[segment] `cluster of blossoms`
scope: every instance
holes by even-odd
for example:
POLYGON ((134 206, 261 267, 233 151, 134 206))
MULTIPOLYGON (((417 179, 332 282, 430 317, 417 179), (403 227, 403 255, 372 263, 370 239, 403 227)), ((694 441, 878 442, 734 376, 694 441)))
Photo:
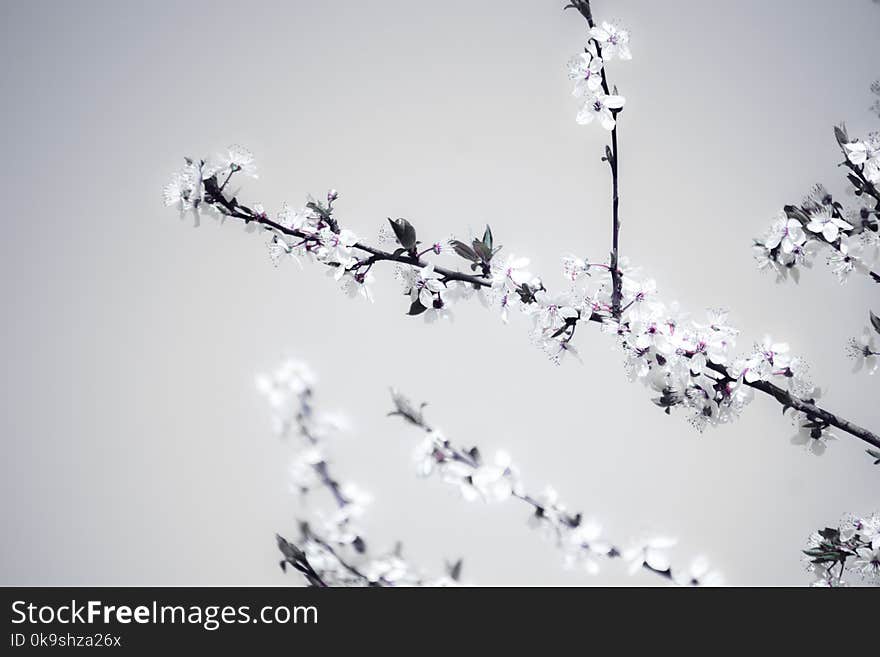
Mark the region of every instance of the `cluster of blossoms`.
POLYGON ((327 451, 327 440, 346 426, 341 416, 316 412, 312 405, 314 375, 307 365, 288 358, 271 374, 258 377, 257 387, 265 396, 272 410, 274 429, 279 436, 286 439, 295 433, 299 439, 290 470, 292 487, 305 498, 314 491, 325 490, 333 500, 331 510, 314 509, 307 521, 300 521, 300 540, 294 543, 278 535, 277 541, 283 557, 282 568, 293 567, 313 586, 436 586, 455 585, 460 573, 461 562, 447 566, 447 574, 439 578, 427 578, 405 561, 399 542, 393 550, 376 556, 370 556, 364 534, 357 524, 371 498, 352 483, 340 481, 332 476, 327 451))
MULTIPOLYGON (((430 321, 450 317, 455 302, 475 296, 507 322, 517 311, 530 323, 530 339, 556 364, 577 351, 572 343, 578 325, 595 322, 620 348, 628 375, 655 391, 653 401, 667 413, 679 408, 698 430, 734 420, 758 391, 778 401, 800 429, 796 441, 821 454, 835 427, 880 449, 880 436, 815 405, 816 394, 805 360, 790 353, 787 345, 767 339, 743 355, 734 352, 738 331, 728 323, 726 311, 710 310, 706 319, 694 320, 658 297, 654 281, 643 277, 619 256, 619 183, 617 149, 617 120, 625 102, 607 79, 605 63, 612 59, 630 60, 629 33, 609 23, 595 24, 589 0, 570 0, 569 6, 583 15, 591 29, 585 51, 568 64, 576 96, 585 100, 576 120, 583 124, 596 120, 612 134, 604 155, 612 173, 612 248, 608 262, 593 262, 573 255, 562 258, 563 288, 551 292, 542 279, 528 272, 529 260, 520 255, 498 256, 500 250, 488 225, 482 236, 422 243, 409 220, 389 218, 379 237, 390 245, 386 251, 361 242, 353 231, 341 226, 334 205, 339 195, 333 189, 321 200, 310 198, 300 211, 285 205, 271 217, 261 205, 245 206, 226 189, 234 174, 257 176, 252 154, 237 146, 212 161, 189 159, 164 190, 165 204, 198 216, 207 211, 220 219, 234 218, 268 235, 269 256, 276 265, 286 258, 311 260, 323 266, 346 294, 372 300, 373 267, 379 262, 390 262, 408 300, 408 314, 430 321), (465 260, 470 271, 444 267, 434 260, 442 255, 465 260)), ((774 270, 779 278, 796 277, 821 246, 827 249, 829 266, 843 283, 852 272, 861 272, 878 282, 880 191, 880 135, 852 140, 842 126, 835 131, 858 207, 847 209, 819 185, 800 206, 786 205, 766 236, 754 242, 760 268, 774 270)), ((632 563, 674 579, 662 553, 665 540, 647 542, 628 552, 610 546, 604 556, 596 529, 566 512, 552 494, 535 499, 523 494, 516 470, 503 455, 493 465, 484 464, 475 450, 459 451, 437 434, 430 433, 422 464, 455 480, 465 496, 495 499, 514 496, 534 506, 538 520, 564 545, 574 545, 577 556, 631 557, 632 563)), ((299 569, 312 584, 322 585, 324 573, 332 581, 371 584, 420 582, 394 553, 378 566, 354 566, 340 551, 353 551, 362 556, 363 540, 353 528, 358 495, 331 479, 317 441, 310 440, 294 471, 297 488, 308 491, 317 482, 332 491, 338 508, 322 528, 329 538, 319 537, 310 525, 303 525, 304 550, 278 537, 285 563, 299 569)), ((871 371, 877 364, 877 343, 869 333, 850 344, 850 353, 871 371)), ((697 563, 690 579, 703 583, 706 575, 703 563, 697 563)), ((302 393, 295 393, 293 407, 301 409, 302 393)), ((271 398, 276 384, 264 385, 271 398)), ((302 424, 297 415, 287 424, 302 424)), ((879 462, 880 452, 869 451, 879 462)))
MULTIPOLYGON (((221 216, 238 218, 269 233, 269 250, 274 262, 283 257, 305 256, 325 266, 346 291, 372 299, 369 285, 374 264, 384 261, 395 263, 395 273, 409 299, 409 315, 423 315, 426 321, 449 316, 453 303, 475 296, 485 305, 496 310, 504 322, 517 310, 531 324, 530 339, 557 365, 569 354, 578 355, 572 341, 577 327, 586 322, 597 324, 620 345, 629 378, 640 380, 656 393, 655 403, 669 413, 672 408, 683 409, 689 421, 698 429, 735 420, 759 388, 779 399, 781 394, 790 396, 795 419, 818 444, 828 436, 829 421, 809 412, 814 394, 804 359, 790 354, 786 345, 766 340, 748 353, 737 356, 734 351, 738 331, 729 324, 726 311, 710 311, 705 320, 691 320, 674 304, 667 304, 658 296, 656 284, 621 260, 616 272, 620 286, 618 311, 614 307, 614 272, 610 265, 568 255, 561 260, 563 287, 552 293, 541 279, 528 271, 529 259, 514 254, 503 258, 489 226, 481 236, 468 241, 449 239, 425 244, 419 240, 414 226, 405 219, 389 220, 384 237, 394 248, 386 252, 359 242, 352 231, 339 225, 334 204, 339 195, 331 190, 324 201, 309 200, 302 211, 292 211, 286 204, 273 220, 259 206, 247 207, 223 192, 227 182, 237 170, 254 170, 250 158, 220 169, 189 160, 173 184, 185 177, 193 187, 174 201, 183 209, 200 198, 198 205, 221 216), (445 256, 464 259, 471 273, 446 268, 428 259, 445 256)), ((874 350, 866 348, 867 358, 875 358, 874 350)))
POLYGON ((423 431, 426 436, 416 451, 417 469, 421 477, 435 473, 445 482, 455 487, 466 501, 500 502, 515 498, 531 507, 530 525, 537 529, 562 552, 566 568, 581 567, 591 574, 597 574, 602 559, 622 559, 627 562, 630 574, 645 570, 678 584, 688 586, 719 586, 723 581, 719 573, 710 569, 707 561, 702 557, 695 560, 688 569, 675 569, 671 567, 667 550, 675 545, 675 540, 663 537, 656 537, 634 542, 625 549, 617 547, 602 536, 602 528, 597 522, 584 519, 582 513, 572 513, 560 501, 556 491, 548 486, 540 495, 531 495, 526 492, 518 469, 506 452, 498 452, 491 462, 485 462, 477 446, 468 449, 455 446, 438 431, 427 424, 423 414, 424 405, 418 407, 394 390, 392 396, 395 409, 391 414, 400 416, 423 431))
POLYGON ((826 587, 834 587, 847 586, 855 577, 863 584, 880 586, 880 515, 875 513, 867 517, 845 516, 836 528, 826 528, 811 535, 803 552, 805 567, 816 577, 813 586, 826 587))
POLYGON ((611 93, 606 76, 605 63, 616 58, 622 60, 631 60, 632 56, 629 47, 629 32, 611 23, 604 22, 599 26, 591 26, 589 33, 590 39, 583 52, 569 61, 568 66, 569 77, 574 82, 573 95, 582 100, 582 106, 576 117, 577 124, 586 125, 596 120, 607 130, 612 131, 616 125, 616 116, 625 104, 625 98, 617 93, 616 87, 611 93))
POLYGON ((829 267, 843 285, 853 273, 864 274, 880 284, 880 275, 876 271, 880 258, 880 159, 880 134, 875 133, 862 140, 850 138, 845 127, 835 127, 835 137, 844 159, 843 165, 847 168, 847 180, 856 202, 847 206, 838 200, 821 184, 815 186, 800 205, 788 205, 777 215, 767 233, 754 241, 753 250, 759 269, 774 272, 779 282, 789 277, 798 280, 800 267, 810 267, 815 255, 825 249, 829 267))
MULTIPOLYGON (((847 180, 856 203, 847 205, 840 202, 822 185, 816 185, 800 205, 787 205, 780 212, 765 235, 754 241, 753 250, 759 269, 775 272, 778 282, 790 278, 798 280, 801 267, 810 267, 815 255, 825 250, 829 268, 843 285, 854 272, 865 276, 880 284, 880 174, 880 133, 875 133, 863 140, 850 138, 844 126, 835 127, 835 137, 845 159, 843 164, 848 169, 847 180)), ((861 336, 849 340, 846 353, 856 361, 856 368, 872 373, 876 370, 878 350, 870 328, 865 328, 861 336)), ((871 313, 873 327, 880 333, 880 323, 874 323, 875 316, 871 313)))

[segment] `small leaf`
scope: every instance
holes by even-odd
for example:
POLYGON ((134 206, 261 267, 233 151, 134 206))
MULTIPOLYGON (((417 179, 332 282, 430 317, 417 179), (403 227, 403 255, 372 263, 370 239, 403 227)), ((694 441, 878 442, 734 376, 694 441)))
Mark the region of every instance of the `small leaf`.
POLYGON ((418 299, 413 301, 409 310, 407 314, 411 316, 416 316, 424 313, 427 309, 418 299))
POLYGON ((455 251, 460 257, 473 262, 479 261, 479 257, 471 247, 464 243, 458 240, 453 240, 451 243, 455 251))
POLYGON ((880 318, 871 311, 869 311, 870 320, 872 325, 876 332, 880 333, 880 318))
POLYGON ((463 561, 461 558, 455 562, 451 564, 447 564, 447 571, 449 576, 452 580, 457 582, 460 580, 463 561))
POLYGON ((880 465, 880 451, 871 449, 867 449, 866 451, 871 457, 875 459, 873 465, 880 465))
POLYGON ((477 255, 480 261, 485 262, 489 262, 492 256, 491 251, 487 249, 482 241, 478 240, 474 240, 472 244, 473 244, 473 249, 477 255))
POLYGON ((826 528, 819 531, 819 535, 826 539, 833 541, 838 539, 840 534, 839 530, 832 528, 826 528))
POLYGON ((305 558, 305 554, 296 546, 288 541, 279 534, 276 534, 277 546, 287 561, 294 563, 302 560, 305 558))
POLYGON ((838 143, 838 144, 842 145, 849 142, 849 139, 844 125, 839 126, 835 126, 834 131, 835 137, 838 143))
POLYGON ((408 250, 415 247, 417 239, 415 228, 405 219, 401 218, 394 220, 388 219, 398 241, 403 248, 408 250))
POLYGON ((488 252, 492 253, 493 249, 493 237, 491 229, 487 223, 484 233, 482 241, 488 252))

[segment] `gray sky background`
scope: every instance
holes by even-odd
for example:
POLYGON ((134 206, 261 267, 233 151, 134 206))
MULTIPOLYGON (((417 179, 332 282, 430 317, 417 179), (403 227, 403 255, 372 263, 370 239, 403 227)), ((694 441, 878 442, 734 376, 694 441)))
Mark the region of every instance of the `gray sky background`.
MULTIPOLYGON (((209 155, 231 143, 245 144, 257 155, 261 179, 246 184, 241 197, 273 208, 337 187, 341 221, 371 239, 387 216, 406 216, 427 236, 465 235, 489 222, 506 250, 531 256, 534 270, 553 282, 561 255, 573 251, 601 258, 609 248, 609 177, 602 161, 603 131, 577 126, 564 63, 585 44, 585 23, 559 1, 337 2, 0 2, 4 224, 0 284, 4 298, 0 503, 3 532, 0 584, 291 584, 297 580, 279 572, 273 532, 293 534, 298 502, 287 491, 288 448, 271 436, 268 411, 253 386, 254 377, 290 352, 306 359, 320 374, 319 402, 347 412, 356 430, 334 445, 338 470, 375 494, 366 522, 377 549, 402 539, 412 560, 437 573, 444 557, 464 556, 466 579, 479 584, 651 584, 649 576, 625 577, 621 564, 608 564, 597 578, 563 570, 557 553, 525 525, 525 508, 468 505, 440 481, 418 481, 410 460, 417 434, 386 416, 389 384, 431 402, 429 417, 458 442, 511 450, 532 489, 552 482, 571 506, 599 519, 617 541, 656 530, 679 537, 678 562, 706 553, 733 584, 806 584, 798 553, 810 532, 850 511, 865 513, 878 508, 878 473, 857 441, 845 437, 819 459, 788 443, 793 430, 776 403, 758 398, 739 423, 701 435, 652 406, 645 388, 627 382, 608 340, 596 330, 578 336, 585 363, 553 368, 528 343, 524 321, 506 327, 477 304, 459 309, 453 326, 431 326, 408 318, 388 269, 372 306, 346 299, 317 267, 271 266, 262 242, 235 225, 194 227, 161 206, 161 189, 184 155, 209 155), (451 365, 477 362, 486 376, 451 365)), ((623 252, 656 278, 663 295, 692 310, 725 305, 742 331, 742 349, 768 332, 811 360, 829 407, 866 426, 880 428, 876 378, 851 374, 843 343, 862 328, 878 291, 859 279, 841 288, 821 263, 797 285, 777 286, 754 269, 748 244, 784 203, 798 200, 817 180, 838 184, 832 125, 844 119, 856 135, 876 128, 867 91, 880 59, 880 9, 869 0, 720 2, 595 0, 596 16, 620 18, 631 30, 634 61, 608 65, 627 102, 621 128, 623 252)))

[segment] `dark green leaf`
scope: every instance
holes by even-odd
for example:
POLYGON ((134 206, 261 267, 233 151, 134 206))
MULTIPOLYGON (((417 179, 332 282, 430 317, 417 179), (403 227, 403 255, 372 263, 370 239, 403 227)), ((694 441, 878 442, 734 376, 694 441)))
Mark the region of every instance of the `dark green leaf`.
POLYGON ((473 244, 473 249, 479 258, 483 262, 489 262, 491 259, 491 251, 487 249, 482 241, 478 240, 474 240, 472 244, 473 244))
POLYGON ((424 306, 423 306, 419 300, 415 300, 417 301, 412 302, 411 306, 407 314, 411 316, 416 316, 423 313, 428 309, 424 306))
POLYGON ((458 240, 453 240, 451 243, 456 253, 461 257, 470 261, 475 262, 479 261, 479 257, 473 249, 466 244, 458 240))
POLYGON ((880 332, 880 318, 871 311, 869 311, 870 320, 873 327, 879 334, 880 332))
POLYGON ((833 541, 837 540, 839 537, 839 530, 832 528, 826 528, 819 531, 819 535, 828 540, 833 541))
POLYGON ((417 240, 415 228, 405 219, 401 218, 394 220, 388 219, 398 241, 403 248, 408 250, 414 248, 417 240))
POLYGON ((488 252, 492 254, 493 248, 493 237, 491 229, 487 223, 484 233, 482 241, 488 252))

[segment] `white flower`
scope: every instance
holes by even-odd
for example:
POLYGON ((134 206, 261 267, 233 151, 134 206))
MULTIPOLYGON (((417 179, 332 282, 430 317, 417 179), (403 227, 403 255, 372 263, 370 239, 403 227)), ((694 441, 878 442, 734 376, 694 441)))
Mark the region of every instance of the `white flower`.
POLYGON ((806 238, 801 222, 793 218, 789 219, 782 213, 773 224, 768 235, 765 240, 764 244, 766 248, 771 249, 781 246, 781 250, 785 253, 789 254, 805 242, 806 238))
POLYGON ((674 539, 663 537, 655 537, 628 549, 623 554, 623 559, 629 563, 628 572, 632 575, 646 565, 653 570, 661 572, 667 571, 670 567, 670 562, 666 550, 674 546, 678 542, 674 539))
POLYGON ((233 145, 228 148, 224 154, 220 156, 220 171, 240 172, 245 175, 250 177, 257 178, 255 159, 252 153, 247 149, 239 145, 233 145))
POLYGON ((529 259, 520 257, 510 254, 503 265, 493 264, 491 275, 493 288, 504 288, 512 291, 530 280, 533 276, 525 269, 529 264, 529 259))
POLYGON ((686 571, 674 571, 674 581, 681 586, 704 586, 717 587, 723 585, 723 577, 720 572, 711 570, 708 560, 701 556, 694 559, 686 571))
POLYGON ((295 210, 285 202, 282 205, 277 217, 277 223, 286 228, 296 230, 304 229, 314 233, 317 227, 318 217, 310 210, 305 209, 295 210))
POLYGON ((344 268, 340 268, 346 274, 340 281, 340 288, 350 297, 354 297, 359 296, 373 303, 374 299, 372 291, 372 286, 375 281, 375 277, 371 271, 353 273, 351 271, 345 272, 344 268))
POLYGON ((291 488, 296 492, 304 491, 311 488, 320 481, 315 469, 316 465, 324 460, 324 454, 319 446, 313 446, 304 449, 297 454, 292 461, 289 469, 291 481, 291 488))
POLYGON ((291 254, 291 249, 282 236, 278 235, 274 235, 267 243, 270 258, 274 266, 277 267, 280 261, 283 256, 291 254))
POLYGON ((179 171, 174 174, 171 180, 163 189, 163 199, 166 207, 177 205, 182 212, 197 206, 201 199, 202 185, 202 173, 200 167, 188 159, 186 165, 179 171))
POLYGON ((509 454, 503 450, 496 453, 493 465, 483 465, 476 468, 471 475, 472 486, 486 501, 495 502, 503 501, 511 497, 514 493, 518 484, 516 473, 509 454))
POLYGON ((867 141, 855 141, 844 145, 844 150, 850 163, 856 166, 863 166, 863 172, 867 180, 872 183, 877 184, 880 180, 880 139, 876 135, 867 141))
POLYGON ((847 222, 840 218, 833 216, 831 209, 826 206, 811 214, 809 223, 807 224, 806 229, 814 233, 820 233, 828 242, 832 243, 836 241, 841 230, 852 230, 853 226, 847 222))
POLYGON ((757 244, 753 246, 753 256, 759 271, 763 271, 767 270, 772 271, 776 274, 777 280, 781 280, 785 278, 788 269, 781 267, 779 263, 773 256, 772 252, 763 244, 757 244))
POLYGON ((859 257, 862 251, 862 244, 856 239, 842 238, 838 248, 832 251, 827 260, 828 265, 831 270, 837 277, 840 284, 846 283, 851 273, 855 271, 860 262, 859 257))
POLYGON ((605 94, 601 92, 596 92, 587 97, 586 101, 576 117, 576 122, 582 125, 590 124, 597 117, 601 124, 606 130, 613 130, 616 123, 612 110, 620 109, 625 105, 625 98, 622 96, 605 94))
POLYGON ((424 477, 429 476, 434 470, 438 463, 438 455, 440 454, 439 445, 442 445, 444 438, 436 431, 430 431, 422 442, 418 444, 414 453, 414 457, 417 467, 417 475, 424 477))
POLYGON ((830 443, 838 439, 829 429, 821 430, 807 426, 810 422, 809 418, 802 412, 797 412, 792 415, 792 420, 797 428, 797 432, 790 440, 791 444, 802 447, 809 453, 815 456, 822 456, 826 451, 830 443))
POLYGON ((862 540, 871 544, 872 549, 880 549, 880 515, 874 514, 870 518, 859 518, 857 530, 859 535, 862 540))
POLYGON ((537 327, 543 330, 560 328, 568 319, 578 318, 578 313, 574 306, 569 294, 560 294, 552 295, 546 290, 539 290, 535 295, 536 303, 530 304, 529 311, 534 317, 537 327))
POLYGON ((590 264, 583 259, 571 255, 562 257, 563 274, 568 280, 575 282, 585 276, 589 275, 590 264))
POLYGON ((340 264, 337 278, 341 278, 346 266, 352 264, 351 249, 358 240, 357 236, 351 231, 347 229, 342 229, 337 233, 325 226, 318 233, 319 242, 316 255, 321 262, 336 263, 340 264))
POLYGON ((605 58, 610 60, 616 57, 622 60, 630 60, 632 57, 629 47, 629 32, 609 22, 602 22, 601 26, 591 28, 590 33, 590 37, 596 40, 602 46, 602 53, 605 58))
POLYGON ((437 295, 446 287, 439 278, 439 274, 435 272, 433 264, 429 264, 422 268, 414 268, 412 273, 414 274, 410 290, 411 300, 413 303, 418 301, 426 308, 431 309, 434 305, 435 295, 437 295))
POLYGON ((865 328, 859 337, 850 339, 847 346, 847 355, 855 360, 855 370, 858 371, 864 368, 868 374, 873 375, 877 370, 880 363, 880 348, 870 328, 865 328))
POLYGON ((861 572, 863 577, 871 579, 880 577, 880 546, 873 546, 871 547, 862 547, 857 550, 857 556, 853 562, 853 568, 861 572))
POLYGON ((588 50, 569 60, 569 78, 576 82, 572 94, 578 98, 597 91, 600 87, 602 82, 602 76, 603 60, 594 53, 588 50))

